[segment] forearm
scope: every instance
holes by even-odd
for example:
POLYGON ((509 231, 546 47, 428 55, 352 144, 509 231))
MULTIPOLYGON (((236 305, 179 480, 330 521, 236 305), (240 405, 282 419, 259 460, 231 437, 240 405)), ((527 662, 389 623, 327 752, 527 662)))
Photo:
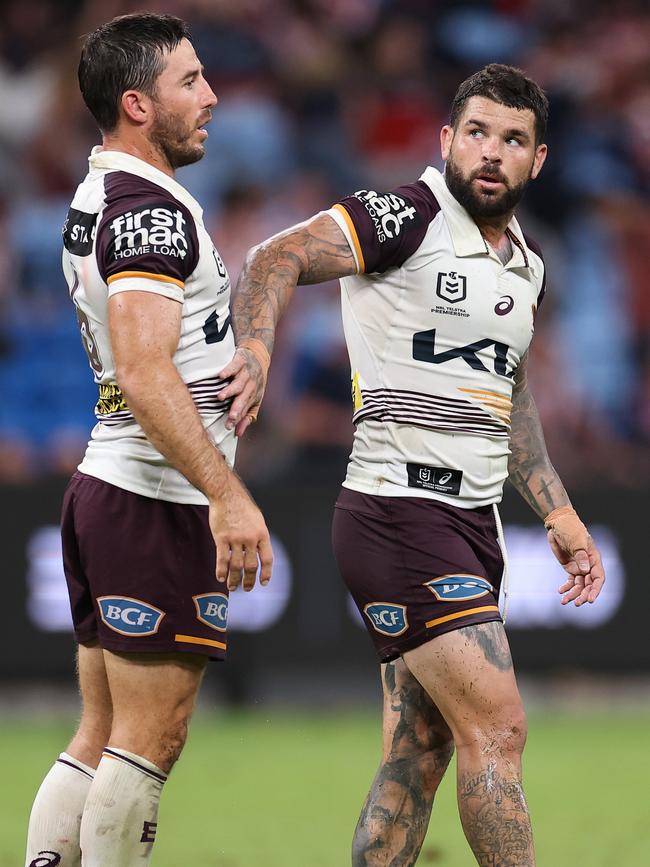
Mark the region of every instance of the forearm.
POLYGON ((553 510, 571 504, 568 495, 548 456, 538 411, 533 398, 527 387, 514 389, 513 398, 511 440, 510 444, 511 452, 508 464, 509 480, 542 520, 553 510))
POLYGON ((130 410, 155 448, 198 489, 212 501, 222 497, 233 475, 220 451, 209 438, 187 388, 170 358, 161 355, 139 363, 133 370, 118 372, 118 381, 130 410))
POLYGON ((319 215, 312 219, 275 236, 250 251, 238 281, 232 309, 233 328, 238 345, 245 339, 256 339, 264 343, 270 355, 273 349, 277 324, 289 301, 296 285, 314 284, 355 273, 356 266, 347 240, 333 219, 326 215, 319 215))

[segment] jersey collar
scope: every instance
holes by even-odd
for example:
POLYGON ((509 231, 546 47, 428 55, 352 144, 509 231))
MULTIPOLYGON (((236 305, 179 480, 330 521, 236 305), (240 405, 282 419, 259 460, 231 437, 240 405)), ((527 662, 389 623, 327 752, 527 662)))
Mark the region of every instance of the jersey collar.
MULTIPOLYGON (((450 231, 456 256, 461 257, 491 253, 475 222, 450 192, 442 174, 436 168, 428 167, 420 178, 431 189, 439 203, 450 231)), ((507 228, 513 247, 513 255, 506 268, 530 268, 531 255, 525 241, 520 227, 514 215, 507 228)))
POLYGON ((123 171, 151 181, 157 185, 169 191, 179 201, 201 217, 203 212, 197 201, 176 181, 149 163, 122 151, 106 150, 101 146, 94 146, 88 160, 91 169, 118 171, 123 171))

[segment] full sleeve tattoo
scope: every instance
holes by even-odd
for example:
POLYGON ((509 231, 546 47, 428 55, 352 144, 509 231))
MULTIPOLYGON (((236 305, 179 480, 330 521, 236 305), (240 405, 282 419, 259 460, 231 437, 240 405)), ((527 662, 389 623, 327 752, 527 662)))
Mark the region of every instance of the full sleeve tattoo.
POLYGON ((570 505, 570 500, 562 483, 548 456, 538 411, 528 386, 527 371, 528 352, 522 359, 517 371, 513 393, 512 421, 510 446, 511 452, 508 464, 509 479, 515 488, 542 519, 553 510, 562 506, 570 505))
POLYGON ((250 251, 238 281, 232 310, 233 326, 237 343, 250 337, 262 341, 271 355, 273 349, 276 326, 297 284, 313 284, 357 273, 355 260, 343 232, 332 218, 324 213, 272 237, 250 251))

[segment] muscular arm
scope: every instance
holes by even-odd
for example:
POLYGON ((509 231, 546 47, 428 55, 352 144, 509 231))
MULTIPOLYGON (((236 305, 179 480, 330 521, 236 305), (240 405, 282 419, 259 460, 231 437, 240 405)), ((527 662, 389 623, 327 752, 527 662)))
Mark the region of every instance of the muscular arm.
POLYGON ((231 378, 231 382, 221 393, 221 399, 233 397, 227 423, 240 437, 255 418, 265 389, 267 371, 274 345, 277 324, 287 305, 296 285, 318 283, 357 273, 355 260, 345 235, 330 215, 321 214, 276 235, 250 250, 237 284, 232 310, 232 320, 237 346, 234 358, 218 375, 222 378, 231 378))
POLYGON ((238 281, 232 312, 233 326, 237 343, 252 338, 263 342, 270 355, 273 349, 276 327, 296 285, 318 283, 357 273, 356 264, 345 235, 334 220, 325 213, 270 238, 250 251, 238 281))
POLYGON ((548 456, 538 411, 528 386, 527 373, 528 352, 526 353, 517 369, 513 394, 513 400, 510 443, 511 453, 508 464, 509 479, 518 492, 541 518, 545 518, 551 511, 564 506, 570 506, 570 500, 564 487, 548 456))
POLYGON ((116 369, 116 378, 130 409, 150 441, 190 482, 210 499, 218 499, 223 493, 230 471, 222 455, 208 437, 192 399, 173 362, 180 335, 181 304, 158 294, 143 292, 122 292, 110 297, 108 305, 110 338, 116 369))
POLYGON ((129 407, 151 443, 209 500, 209 519, 217 554, 216 576, 233 590, 243 581, 244 590, 254 587, 259 559, 261 566, 260 581, 263 585, 270 579, 272 558, 269 536, 263 517, 243 485, 207 434, 188 390, 172 361, 180 337, 181 307, 177 302, 154 293, 131 291, 116 294, 109 299, 108 308, 109 328, 117 380, 129 407))

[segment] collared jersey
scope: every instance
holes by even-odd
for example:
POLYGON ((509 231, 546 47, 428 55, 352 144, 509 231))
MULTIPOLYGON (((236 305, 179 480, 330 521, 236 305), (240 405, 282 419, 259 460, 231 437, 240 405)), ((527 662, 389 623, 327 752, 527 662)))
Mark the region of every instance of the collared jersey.
POLYGON ((343 324, 351 363, 355 432, 353 448, 344 485, 360 492, 390 496, 422 496, 470 509, 500 501, 507 472, 514 373, 532 338, 536 311, 544 294, 545 270, 539 247, 523 234, 514 217, 507 229, 513 252, 505 267, 483 238, 474 220, 450 193, 440 172, 429 167, 417 182, 385 193, 362 189, 327 211, 345 233, 358 266, 358 274, 341 280, 343 324))
POLYGON ((230 360, 235 349, 229 310, 230 282, 225 266, 205 228, 200 206, 180 184, 149 164, 123 152, 94 148, 89 160, 89 172, 74 195, 63 230, 63 268, 80 327, 82 339, 100 395, 94 411, 98 420, 79 470, 125 489, 149 497, 177 502, 202 504, 208 501, 152 445, 130 411, 117 384, 107 320, 108 298, 119 292, 142 291, 163 295, 182 305, 181 333, 173 362, 189 390, 208 434, 232 466, 235 450, 235 435, 225 429, 226 403, 219 401, 215 393, 220 381, 215 374, 230 360))

